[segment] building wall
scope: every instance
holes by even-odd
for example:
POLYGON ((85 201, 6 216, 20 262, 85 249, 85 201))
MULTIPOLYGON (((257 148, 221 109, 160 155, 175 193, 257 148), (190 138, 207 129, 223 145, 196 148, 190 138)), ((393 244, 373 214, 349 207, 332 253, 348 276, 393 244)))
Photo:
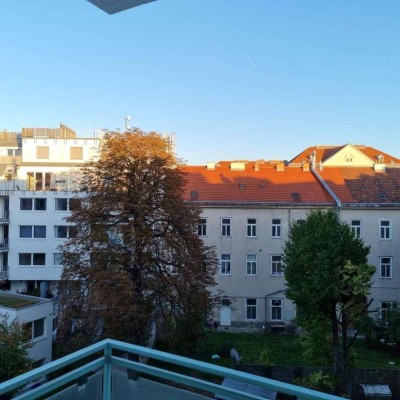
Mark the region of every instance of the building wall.
MULTIPOLYGON (((39 303, 26 307, 18 309, 15 309, 0 307, 0 314, 8 314, 11 321, 17 319, 22 324, 30 323, 37 320, 44 318, 44 331, 42 335, 32 340, 32 346, 29 350, 29 355, 32 360, 35 361, 43 360, 43 363, 51 362, 52 358, 52 344, 53 322, 53 300, 41 299, 39 303)), ((38 301, 38 298, 33 298, 31 298, 38 301)))

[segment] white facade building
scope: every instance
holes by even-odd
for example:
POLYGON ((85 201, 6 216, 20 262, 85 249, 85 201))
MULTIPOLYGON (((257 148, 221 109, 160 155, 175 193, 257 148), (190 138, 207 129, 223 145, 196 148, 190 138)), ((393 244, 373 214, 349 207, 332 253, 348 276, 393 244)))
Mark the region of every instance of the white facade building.
POLYGON ((0 291, 0 314, 3 315, 7 314, 9 318, 9 322, 17 320, 29 334, 32 346, 29 350, 29 356, 32 360, 35 367, 51 362, 52 358, 53 317, 54 313, 53 300, 29 296, 25 296, 6 293, 0 291), (11 306, 7 300, 7 306, 1 301, 5 299, 10 300, 14 300, 16 304, 23 302, 21 305, 11 306))

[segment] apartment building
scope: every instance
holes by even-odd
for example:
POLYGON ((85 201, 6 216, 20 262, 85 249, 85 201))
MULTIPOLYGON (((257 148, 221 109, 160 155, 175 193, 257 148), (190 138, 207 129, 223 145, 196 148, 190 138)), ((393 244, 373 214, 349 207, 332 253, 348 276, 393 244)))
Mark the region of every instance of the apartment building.
POLYGON ((246 325, 277 326, 289 324, 295 315, 295 306, 284 296, 285 280, 282 265, 282 252, 291 224, 296 220, 305 218, 312 209, 335 209, 351 227, 355 235, 360 237, 371 247, 369 262, 377 267, 370 295, 373 300, 371 308, 384 312, 394 302, 399 301, 400 274, 399 270, 400 258, 399 240, 400 236, 400 160, 370 147, 350 145, 340 146, 320 146, 308 148, 289 162, 255 161, 242 161, 209 163, 205 166, 185 166, 187 176, 186 199, 198 203, 204 209, 199 223, 198 232, 207 245, 214 245, 220 260, 220 270, 216 277, 218 289, 223 291, 221 305, 215 312, 215 318, 222 325, 242 326, 246 325))
MULTIPOLYGON (((220 262, 216 290, 223 290, 221 305, 215 314, 215 319, 225 326, 234 325, 288 325, 295 315, 295 307, 285 296, 285 279, 282 264, 282 252, 291 224, 298 219, 304 219, 312 209, 335 209, 352 228, 355 235, 362 237, 371 248, 369 262, 377 268, 370 295, 373 300, 371 307, 385 312, 391 303, 399 301, 400 273, 400 250, 398 245, 400 237, 400 160, 379 150, 364 146, 347 145, 309 147, 290 161, 223 161, 202 166, 183 166, 187 174, 186 199, 201 205, 203 212, 198 227, 198 233, 207 245, 215 246, 220 262)), ((74 192, 79 186, 79 167, 86 161, 96 156, 104 132, 93 132, 91 137, 79 138, 77 133, 64 125, 54 129, 40 128, 24 128, 21 133, 0 132, 0 242, 0 288, 12 292, 35 293, 45 296, 49 289, 55 295, 62 270, 59 247, 74 231, 65 221, 81 192, 74 192)))
POLYGON ((49 289, 53 294, 57 294, 57 284, 60 279, 62 268, 58 246, 69 237, 72 231, 65 220, 75 199, 83 194, 74 192, 79 188, 79 168, 85 162, 96 157, 103 131, 93 131, 90 136, 79 138, 76 132, 61 123, 59 128, 23 128, 21 133, 11 132, 1 132, 0 137, 0 212, 0 288, 11 292, 34 293, 44 297, 49 289))

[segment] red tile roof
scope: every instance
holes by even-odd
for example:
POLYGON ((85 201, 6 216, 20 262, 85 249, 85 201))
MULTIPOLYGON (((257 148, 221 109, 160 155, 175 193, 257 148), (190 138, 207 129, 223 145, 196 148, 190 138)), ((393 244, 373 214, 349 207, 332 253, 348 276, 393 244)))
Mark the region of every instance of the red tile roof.
MULTIPOLYGON (((310 162, 310 157, 315 149, 316 155, 316 163, 324 162, 334 154, 345 146, 311 146, 306 149, 299 154, 291 160, 291 163, 310 162)), ((368 157, 375 162, 378 160, 377 156, 382 155, 383 157, 383 162, 386 164, 400 164, 400 159, 383 152, 372 147, 365 146, 359 145, 352 145, 356 148, 363 153, 368 157)))
POLYGON ((186 166, 181 168, 187 175, 187 181, 185 193, 185 198, 190 201, 192 192, 197 192, 199 202, 222 202, 267 203, 275 203, 304 205, 309 204, 326 204, 335 205, 334 201, 315 177, 310 171, 305 171, 300 167, 284 166, 284 171, 277 171, 276 164, 269 162, 258 163, 254 162, 246 162, 246 167, 244 171, 235 171, 230 168, 230 162, 220 162, 213 171, 202 166, 186 166))
POLYGON ((321 171, 317 171, 343 203, 370 203, 379 204, 400 203, 400 168, 386 168, 386 170, 381 172, 377 172, 372 168, 350 168, 328 167, 321 171))

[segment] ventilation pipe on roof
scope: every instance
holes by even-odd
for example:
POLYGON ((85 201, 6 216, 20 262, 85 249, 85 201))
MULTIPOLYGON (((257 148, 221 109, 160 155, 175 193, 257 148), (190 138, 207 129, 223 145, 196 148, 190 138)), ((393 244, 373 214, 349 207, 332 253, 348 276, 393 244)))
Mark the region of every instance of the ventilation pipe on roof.
POLYGON ((315 149, 312 153, 311 158, 311 167, 314 171, 316 167, 316 151, 315 149))

